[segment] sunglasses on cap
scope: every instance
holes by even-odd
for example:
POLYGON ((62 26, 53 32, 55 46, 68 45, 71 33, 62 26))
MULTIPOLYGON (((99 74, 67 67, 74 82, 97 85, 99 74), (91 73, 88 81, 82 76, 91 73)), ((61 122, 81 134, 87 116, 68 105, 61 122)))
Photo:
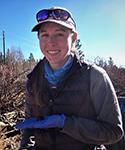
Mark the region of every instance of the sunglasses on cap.
POLYGON ((69 17, 73 20, 74 24, 75 24, 75 23, 69 12, 65 11, 67 10, 60 9, 56 9, 50 10, 45 9, 40 11, 39 11, 36 16, 37 21, 39 22, 47 19, 51 16, 49 15, 52 15, 54 19, 64 21, 66 21, 69 17))

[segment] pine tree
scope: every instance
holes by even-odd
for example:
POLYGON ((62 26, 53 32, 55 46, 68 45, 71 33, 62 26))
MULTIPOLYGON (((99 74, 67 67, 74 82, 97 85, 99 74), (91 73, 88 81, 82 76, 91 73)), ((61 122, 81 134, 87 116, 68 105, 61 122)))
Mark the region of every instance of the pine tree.
POLYGON ((80 60, 83 60, 85 55, 84 54, 82 50, 80 49, 82 45, 81 43, 80 45, 80 39, 77 39, 75 45, 76 50, 77 49, 80 60))

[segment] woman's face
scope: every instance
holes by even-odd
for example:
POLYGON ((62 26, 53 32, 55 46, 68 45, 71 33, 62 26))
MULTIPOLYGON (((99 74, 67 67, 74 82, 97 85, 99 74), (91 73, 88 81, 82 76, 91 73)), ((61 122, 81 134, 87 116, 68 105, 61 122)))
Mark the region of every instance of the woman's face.
POLYGON ((40 48, 42 52, 46 58, 49 62, 51 67, 54 71, 58 70, 62 67, 63 67, 67 60, 68 60, 71 50, 72 47, 74 42, 75 42, 77 35, 77 34, 70 33, 72 32, 67 28, 55 23, 51 23, 49 22, 47 23, 43 23, 40 29, 39 30, 38 39, 39 37, 40 48))

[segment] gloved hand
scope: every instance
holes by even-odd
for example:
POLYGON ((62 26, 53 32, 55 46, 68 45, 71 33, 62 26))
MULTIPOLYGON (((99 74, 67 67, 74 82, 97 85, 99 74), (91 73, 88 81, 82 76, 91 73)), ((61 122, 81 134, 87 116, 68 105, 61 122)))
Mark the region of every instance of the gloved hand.
POLYGON ((63 128, 66 117, 66 116, 62 114, 63 115, 57 115, 45 116, 43 120, 41 120, 37 121, 37 118, 33 118, 27 119, 25 121, 20 123, 15 126, 15 127, 19 129, 32 128, 63 128))
POLYGON ((31 118, 27 119, 23 122, 21 122, 15 126, 17 129, 21 129, 30 128, 34 128, 34 125, 37 120, 37 118, 31 118))
POLYGON ((45 115, 44 120, 40 121, 36 121, 38 122, 33 126, 36 128, 63 128, 64 124, 66 118, 65 115, 61 114, 63 115, 58 115, 46 116, 45 115))

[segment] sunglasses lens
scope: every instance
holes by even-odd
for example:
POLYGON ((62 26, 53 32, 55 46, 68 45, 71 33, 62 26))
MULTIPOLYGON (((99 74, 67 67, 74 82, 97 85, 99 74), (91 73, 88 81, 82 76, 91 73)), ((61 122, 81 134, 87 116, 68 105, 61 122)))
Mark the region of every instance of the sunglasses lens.
POLYGON ((58 20, 67 20, 69 16, 68 12, 67 12, 63 10, 55 10, 51 13, 53 13, 53 17, 58 20))
POLYGON ((49 13, 50 12, 45 10, 40 12, 39 12, 37 16, 37 18, 38 22, 43 20, 47 19, 49 13))

